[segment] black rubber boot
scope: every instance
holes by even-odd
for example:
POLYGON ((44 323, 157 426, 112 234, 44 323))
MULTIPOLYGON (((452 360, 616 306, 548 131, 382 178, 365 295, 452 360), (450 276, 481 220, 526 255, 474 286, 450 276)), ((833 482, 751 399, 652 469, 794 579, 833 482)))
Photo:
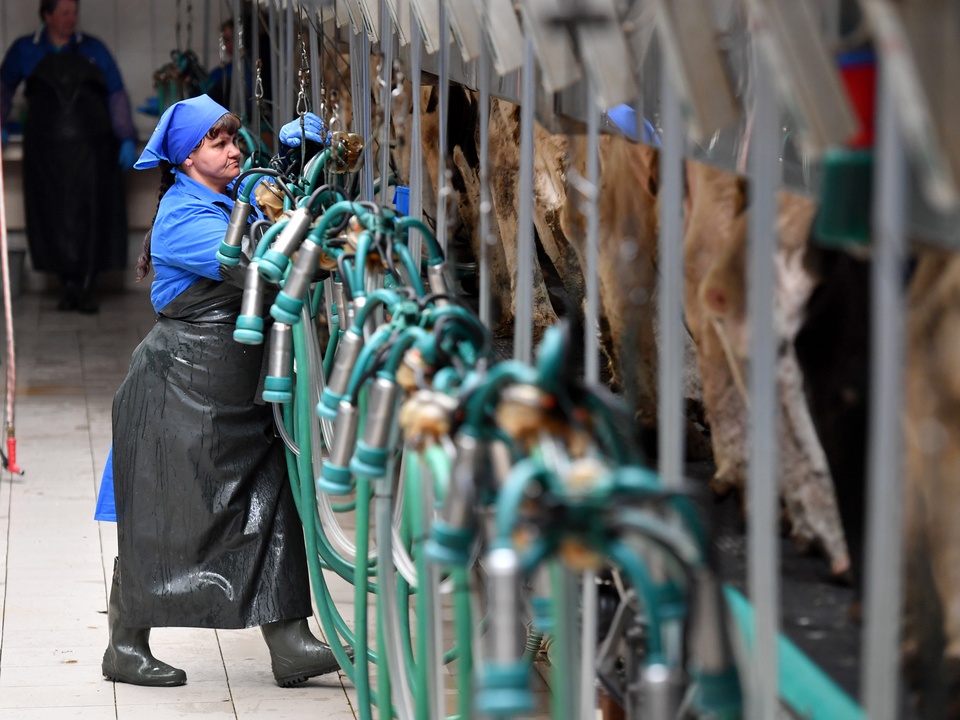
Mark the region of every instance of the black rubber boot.
MULTIPOLYGON (((313 635, 310 630, 306 619, 276 621, 260 627, 270 653, 272 670, 277 683, 282 687, 291 687, 308 679, 335 671, 340 667, 331 648, 313 635)), ((345 648, 348 656, 352 657, 352 648, 345 648)))
POLYGON ((77 295, 77 304, 76 309, 83 314, 94 314, 98 312, 99 306, 95 298, 94 290, 95 286, 95 274, 87 274, 84 278, 77 295))
POLYGON ((57 309, 62 312, 77 310, 79 303, 79 297, 81 290, 79 283, 72 279, 61 278, 61 286, 60 297, 57 305, 57 309))
POLYGON ((156 659, 152 654, 148 645, 150 628, 132 628, 123 626, 120 621, 119 572, 118 563, 115 559, 113 579, 110 595, 108 612, 109 643, 104 655, 102 665, 103 676, 112 681, 154 687, 171 687, 186 684, 186 673, 156 659))

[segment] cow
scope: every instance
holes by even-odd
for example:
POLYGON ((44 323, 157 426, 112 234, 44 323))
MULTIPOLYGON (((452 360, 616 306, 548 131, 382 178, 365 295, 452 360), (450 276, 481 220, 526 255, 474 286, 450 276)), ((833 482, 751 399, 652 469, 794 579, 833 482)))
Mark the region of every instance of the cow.
MULTIPOLYGON (((717 469, 711 485, 719 495, 734 490, 742 493, 746 470, 748 402, 744 380, 749 349, 746 297, 746 246, 749 211, 746 206, 746 182, 735 174, 703 163, 687 161, 688 205, 684 246, 686 315, 697 346, 705 409, 711 432, 717 469)), ((802 551, 817 546, 827 555, 833 575, 844 576, 850 571, 850 560, 830 470, 807 404, 803 375, 793 346, 817 278, 806 267, 808 241, 817 206, 811 198, 783 190, 778 197, 777 229, 779 240, 776 255, 775 331, 777 336, 777 387, 780 412, 780 486, 793 539, 802 551)))
POLYGON ((931 249, 920 252, 909 290, 906 338, 905 408, 904 574, 905 582, 903 648, 907 680, 916 691, 921 717, 960 720, 960 586, 960 446, 956 440, 960 431, 960 291, 960 256, 944 251, 931 249))

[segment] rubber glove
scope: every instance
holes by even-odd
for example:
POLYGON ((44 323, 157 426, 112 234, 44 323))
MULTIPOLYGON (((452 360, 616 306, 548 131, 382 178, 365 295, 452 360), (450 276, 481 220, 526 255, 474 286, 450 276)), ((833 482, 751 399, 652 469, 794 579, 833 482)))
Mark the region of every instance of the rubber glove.
POLYGON ((0 126, 0 148, 5 148, 9 140, 9 132, 5 126, 0 126))
POLYGON ((280 142, 289 147, 299 147, 301 143, 301 133, 305 135, 306 139, 318 143, 326 143, 328 139, 328 133, 320 117, 313 113, 308 112, 303 115, 303 129, 301 129, 300 117, 282 126, 279 135, 280 142))
POLYGON ((123 172, 130 170, 138 158, 134 141, 130 139, 126 139, 122 143, 120 147, 118 162, 123 172))

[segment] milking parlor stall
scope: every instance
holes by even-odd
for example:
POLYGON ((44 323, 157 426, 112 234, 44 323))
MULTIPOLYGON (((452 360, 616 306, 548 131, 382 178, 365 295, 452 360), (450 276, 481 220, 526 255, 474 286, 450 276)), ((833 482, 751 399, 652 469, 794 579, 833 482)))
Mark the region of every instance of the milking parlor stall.
MULTIPOLYGON (((337 0, 305 2, 178 1, 143 5, 153 21, 119 11, 108 24, 144 140, 166 106, 186 97, 213 91, 242 119, 243 174, 234 187, 235 211, 218 257, 225 266, 251 258, 235 341, 268 346, 269 366, 261 399, 273 406, 306 538, 317 617, 357 695, 357 716, 425 720, 479 718, 960 719, 960 313, 960 91, 960 3, 955 0, 337 0), (281 147, 279 127, 311 111, 325 123, 321 147, 281 147), (327 583, 338 575, 356 592, 353 615, 340 614, 327 583), (233 49, 217 44, 223 20, 232 21, 233 49), (267 219, 246 224, 254 202, 267 219)), ((83 0, 84 19, 100 11, 109 3, 83 0)))

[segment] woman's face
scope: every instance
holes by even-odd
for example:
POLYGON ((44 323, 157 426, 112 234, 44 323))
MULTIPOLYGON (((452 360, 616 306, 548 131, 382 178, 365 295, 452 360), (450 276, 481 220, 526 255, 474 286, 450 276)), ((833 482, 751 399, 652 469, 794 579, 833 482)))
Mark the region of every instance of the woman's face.
POLYGON ((239 161, 241 153, 237 145, 236 136, 221 132, 216 138, 205 137, 199 146, 190 154, 181 167, 188 176, 219 193, 223 193, 228 185, 239 175, 239 161))

